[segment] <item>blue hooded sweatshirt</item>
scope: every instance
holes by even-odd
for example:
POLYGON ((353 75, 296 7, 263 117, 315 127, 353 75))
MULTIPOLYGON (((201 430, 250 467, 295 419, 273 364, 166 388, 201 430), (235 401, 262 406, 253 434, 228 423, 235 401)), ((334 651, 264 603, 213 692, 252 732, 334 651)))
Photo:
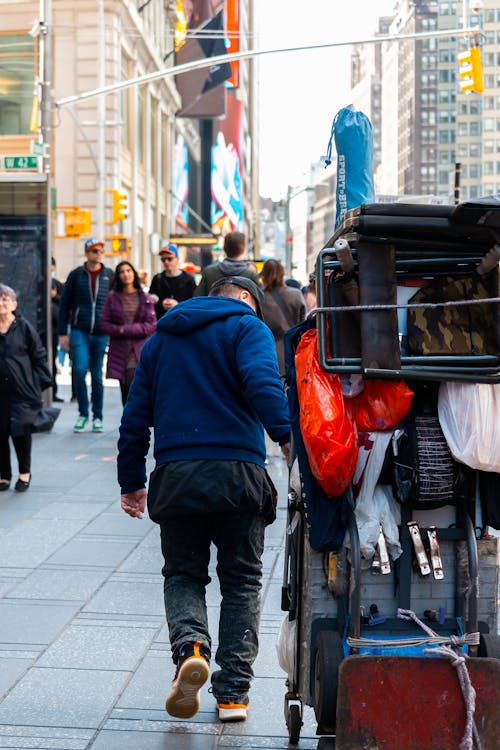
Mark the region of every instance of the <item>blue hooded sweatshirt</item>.
POLYGON ((209 459, 246 461, 264 467, 265 454, 264 427, 273 441, 283 444, 289 441, 290 427, 288 404, 279 373, 273 337, 269 329, 246 302, 226 297, 194 297, 174 307, 159 320, 156 332, 144 345, 122 418, 118 448, 118 480, 123 492, 130 492, 144 487, 146 482, 145 459, 149 447, 150 427, 154 427, 154 454, 157 466, 171 461, 209 459))

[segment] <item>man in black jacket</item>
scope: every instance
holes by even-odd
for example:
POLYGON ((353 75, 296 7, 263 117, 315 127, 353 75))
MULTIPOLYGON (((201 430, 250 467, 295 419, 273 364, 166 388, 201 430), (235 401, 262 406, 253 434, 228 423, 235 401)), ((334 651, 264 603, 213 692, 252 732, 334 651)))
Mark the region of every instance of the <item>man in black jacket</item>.
POLYGON ((196 287, 196 284, 192 275, 179 268, 179 256, 177 246, 170 243, 162 247, 159 252, 159 256, 163 264, 164 270, 153 277, 149 291, 152 296, 156 297, 155 306, 156 315, 158 320, 169 310, 180 302, 191 298, 196 287))
POLYGON ((93 432, 103 432, 103 380, 102 365, 108 338, 100 332, 99 325, 100 316, 113 279, 113 272, 102 264, 104 243, 92 237, 85 242, 85 263, 71 271, 64 286, 60 304, 59 321, 60 347, 66 351, 71 351, 74 378, 79 410, 79 415, 74 427, 74 432, 84 432, 89 418, 89 402, 86 381, 86 374, 90 369, 91 379, 91 394, 93 418, 92 428, 93 432))

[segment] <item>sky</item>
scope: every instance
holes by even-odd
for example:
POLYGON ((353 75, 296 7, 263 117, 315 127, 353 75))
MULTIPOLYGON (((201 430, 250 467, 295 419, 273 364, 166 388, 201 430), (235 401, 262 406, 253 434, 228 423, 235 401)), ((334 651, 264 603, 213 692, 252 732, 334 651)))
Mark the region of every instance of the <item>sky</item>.
MULTIPOLYGON (((295 188, 307 185, 310 163, 319 161, 326 152, 332 121, 339 109, 348 105, 351 47, 345 47, 268 55, 259 58, 260 144, 260 195, 278 200, 286 195, 288 184, 295 188)), ((254 47, 262 49, 330 42, 354 41, 373 37, 379 16, 391 15, 396 0, 256 0, 257 12, 257 31, 254 47)))

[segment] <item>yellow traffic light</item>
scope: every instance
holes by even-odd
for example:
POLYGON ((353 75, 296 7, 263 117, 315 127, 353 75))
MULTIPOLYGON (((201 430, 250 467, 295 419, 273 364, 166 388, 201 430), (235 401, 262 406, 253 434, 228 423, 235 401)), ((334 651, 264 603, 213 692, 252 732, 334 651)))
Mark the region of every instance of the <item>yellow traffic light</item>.
POLYGON ((124 219, 128 216, 127 196, 119 191, 114 190, 112 196, 112 214, 113 222, 116 223, 124 219))
POLYGON ((125 255, 129 255, 131 250, 131 243, 130 239, 125 237, 121 234, 117 234, 113 235, 105 235, 105 239, 110 240, 110 251, 103 253, 108 256, 125 255))
POLYGON ((479 47, 473 47, 462 53, 458 54, 458 60, 460 65, 459 70, 459 84, 462 92, 468 94, 472 92, 478 93, 482 93, 484 89, 481 56, 479 47))
POLYGON ((106 192, 111 193, 112 199, 111 212, 112 216, 111 220, 107 220, 103 223, 107 225, 115 224, 127 218, 128 214, 128 200, 126 194, 114 189, 106 189, 106 192))

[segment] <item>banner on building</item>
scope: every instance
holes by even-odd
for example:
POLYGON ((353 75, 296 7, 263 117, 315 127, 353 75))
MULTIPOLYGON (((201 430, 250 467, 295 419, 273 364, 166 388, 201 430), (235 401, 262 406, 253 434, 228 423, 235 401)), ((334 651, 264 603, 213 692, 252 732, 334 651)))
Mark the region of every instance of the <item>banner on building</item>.
MULTIPOLYGON (((195 0, 191 3, 182 0, 187 24, 188 34, 185 42, 176 54, 175 63, 179 65, 198 60, 227 54, 223 16, 224 2, 213 3, 208 0, 195 0)), ((226 90, 223 83, 233 75, 230 63, 218 63, 213 66, 181 74, 176 76, 176 86, 181 96, 182 104, 176 116, 199 118, 213 118, 225 116, 226 108, 226 90)))

